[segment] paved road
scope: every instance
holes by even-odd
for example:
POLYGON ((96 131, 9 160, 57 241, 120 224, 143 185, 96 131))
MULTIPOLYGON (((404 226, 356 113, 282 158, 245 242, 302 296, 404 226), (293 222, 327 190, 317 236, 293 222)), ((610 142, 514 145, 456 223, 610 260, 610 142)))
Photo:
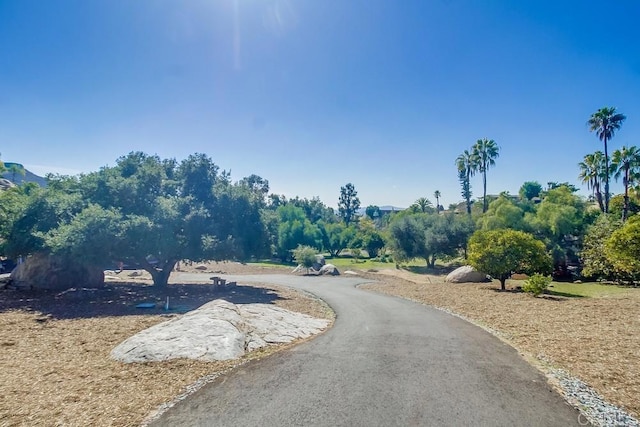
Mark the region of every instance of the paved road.
MULTIPOLYGON (((559 426, 578 425, 578 412, 566 405, 561 397, 550 389, 542 375, 520 358, 514 350, 483 330, 443 312, 401 299, 362 290, 355 287, 363 279, 339 277, 302 277, 282 275, 224 276, 240 283, 260 282, 286 285, 312 292, 326 301, 338 315, 333 328, 313 340, 265 359, 247 364, 209 384, 164 414, 153 426, 480 426, 559 426)), ((183 274, 179 280, 198 280, 204 276, 183 274)))

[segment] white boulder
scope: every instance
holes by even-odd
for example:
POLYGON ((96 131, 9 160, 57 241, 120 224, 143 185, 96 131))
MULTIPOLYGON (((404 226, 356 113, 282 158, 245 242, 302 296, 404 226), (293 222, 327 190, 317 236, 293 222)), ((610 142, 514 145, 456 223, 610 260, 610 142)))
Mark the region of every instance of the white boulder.
POLYGON ((463 266, 456 269, 447 275, 444 282, 457 283, 463 283, 470 282, 475 283, 491 281, 488 275, 484 273, 480 272, 476 270, 470 266, 463 266))
POLYGON ((182 316, 151 327, 129 338, 112 350, 111 358, 127 363, 136 362, 163 361, 179 358, 199 359, 207 361, 237 359, 247 352, 272 344, 285 343, 319 333, 328 326, 329 320, 319 319, 266 304, 254 304, 236 305, 223 300, 214 300, 182 316))
POLYGON ((340 275, 339 271, 335 265, 331 264, 324 264, 319 271, 320 276, 321 275, 340 275))

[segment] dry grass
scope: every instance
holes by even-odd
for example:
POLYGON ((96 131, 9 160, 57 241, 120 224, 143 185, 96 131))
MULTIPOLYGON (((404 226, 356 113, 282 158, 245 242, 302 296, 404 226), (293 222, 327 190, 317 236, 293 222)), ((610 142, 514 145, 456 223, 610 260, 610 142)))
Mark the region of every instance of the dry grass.
MULTIPOLYGON (((143 315, 133 307, 133 302, 147 300, 162 302, 166 294, 160 295, 142 279, 132 279, 125 271, 120 276, 133 283, 109 284, 104 293, 70 292, 61 294, 23 293, 0 291, 0 362, 3 374, 0 378, 0 426, 46 426, 57 425, 80 426, 121 426, 138 425, 160 405, 183 393, 200 378, 230 369, 241 361, 207 363, 183 360, 170 362, 127 365, 110 360, 109 353, 114 346, 139 331, 164 320, 163 310, 152 310, 143 315)), ((640 317, 637 312, 640 300, 640 290, 597 298, 536 298, 520 293, 496 291, 496 284, 445 284, 439 276, 419 275, 400 270, 384 270, 372 276, 381 282, 364 286, 373 290, 401 296, 456 312, 496 331, 522 352, 565 369, 588 383, 610 401, 625 408, 637 417, 640 412, 640 317)), ((225 295, 234 302, 266 302, 318 317, 331 318, 332 314, 322 302, 286 288, 254 285, 238 287, 233 295, 225 295)), ((206 285, 170 285, 171 298, 184 308, 193 308, 209 300, 226 296, 206 285)), ((222 263, 206 265, 209 273, 281 273, 283 269, 222 263)), ((252 353, 246 359, 263 357, 282 347, 252 353)))
MULTIPOLYGON (((273 347, 252 353, 240 361, 208 362, 181 360, 160 363, 124 364, 109 359, 111 349, 128 337, 166 319, 160 310, 149 310, 143 316, 133 303, 142 300, 162 301, 165 295, 155 295, 155 289, 142 283, 108 284, 104 292, 70 292, 58 294, 32 292, 2 291, 0 295, 0 363, 2 370, 0 381, 0 426, 125 426, 138 425, 160 405, 185 392, 188 386, 205 376, 222 372, 246 360, 264 356, 287 346, 273 347)), ((332 318, 332 314, 322 302, 291 290, 272 286, 237 286, 229 298, 233 302, 265 302, 318 317, 332 318)), ((206 285, 169 285, 172 299, 189 309, 224 295, 206 285)))
POLYGON ((520 351, 543 362, 565 369, 591 386, 609 401, 624 408, 637 418, 640 413, 640 317, 638 310, 640 299, 640 288, 597 298, 585 298, 549 297, 535 298, 527 294, 512 291, 517 282, 507 283, 512 292, 497 292, 498 284, 444 284, 443 277, 415 274, 400 270, 383 270, 372 276, 381 282, 363 286, 368 289, 400 296, 455 312, 495 331, 520 351))

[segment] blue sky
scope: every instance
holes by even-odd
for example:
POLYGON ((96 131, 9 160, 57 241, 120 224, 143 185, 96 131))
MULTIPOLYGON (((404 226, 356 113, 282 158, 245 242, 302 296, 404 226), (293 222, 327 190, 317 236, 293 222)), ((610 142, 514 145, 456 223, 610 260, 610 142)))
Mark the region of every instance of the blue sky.
MULTIPOLYGON (((318 197, 335 207, 341 186, 352 181, 363 203, 406 207, 422 195, 433 200, 433 191, 441 190, 445 206, 461 199, 454 160, 479 138, 493 138, 501 148, 500 158, 488 175, 488 193, 516 192, 525 180, 578 182, 577 162, 603 145, 586 127, 588 116, 602 106, 614 106, 629 117, 611 144, 611 150, 626 145, 640 145, 640 29, 637 25, 640 3, 634 0, 609 2, 582 1, 346 0, 136 0, 0 0, 0 150, 3 160, 22 163, 35 172, 54 171, 65 173, 94 170, 133 150, 181 159, 195 152, 204 152, 237 180, 254 172, 270 181, 272 191, 289 196, 318 197)), ((481 196, 481 177, 473 178, 474 196, 481 196)), ((619 183, 612 186, 614 192, 622 191, 619 183)))

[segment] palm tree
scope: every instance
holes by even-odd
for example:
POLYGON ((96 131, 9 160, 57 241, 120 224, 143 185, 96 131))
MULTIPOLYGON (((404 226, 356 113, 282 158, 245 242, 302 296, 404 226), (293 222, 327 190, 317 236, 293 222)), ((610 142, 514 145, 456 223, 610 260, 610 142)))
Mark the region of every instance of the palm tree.
POLYGON ((436 210, 439 214, 440 210, 440 207, 439 200, 441 196, 441 192, 438 190, 437 189, 434 193, 434 197, 436 198, 436 210))
POLYGON ((488 205, 488 201, 486 197, 486 175, 488 168, 495 165, 495 161, 499 156, 499 148, 495 141, 484 138, 485 139, 479 139, 473 147, 473 154, 476 159, 478 173, 479 172, 483 174, 483 213, 487 211, 488 205))
POLYGON ((617 130, 619 130, 623 122, 626 118, 625 114, 617 113, 615 107, 604 107, 592 114, 587 123, 590 131, 595 131, 598 137, 604 143, 605 171, 604 212, 607 213, 609 205, 609 178, 610 174, 609 167, 608 146, 607 143, 614 135, 617 130))
POLYGON ((415 209, 423 213, 426 213, 433 209, 433 206, 431 201, 424 197, 422 197, 417 200, 414 204, 415 209))
POLYGON ((466 201, 467 213, 471 215, 471 198, 472 194, 471 190, 470 179, 475 173, 477 169, 477 165, 475 157, 466 149, 462 154, 457 157, 456 162, 459 178, 462 188, 462 195, 466 201))
POLYGON ((601 184, 605 174, 604 152, 600 151, 593 152, 595 153, 585 155, 583 161, 578 164, 580 171, 579 177, 583 183, 587 184, 587 187, 593 191, 593 194, 597 201, 600 209, 603 213, 605 211, 601 189, 601 184))
POLYGON ((624 147, 613 152, 611 169, 617 182, 622 175, 624 188, 624 202, 622 216, 623 223, 627 219, 629 208, 629 199, 628 192, 630 184, 637 178, 638 168, 640 168, 640 150, 636 146, 624 147))

